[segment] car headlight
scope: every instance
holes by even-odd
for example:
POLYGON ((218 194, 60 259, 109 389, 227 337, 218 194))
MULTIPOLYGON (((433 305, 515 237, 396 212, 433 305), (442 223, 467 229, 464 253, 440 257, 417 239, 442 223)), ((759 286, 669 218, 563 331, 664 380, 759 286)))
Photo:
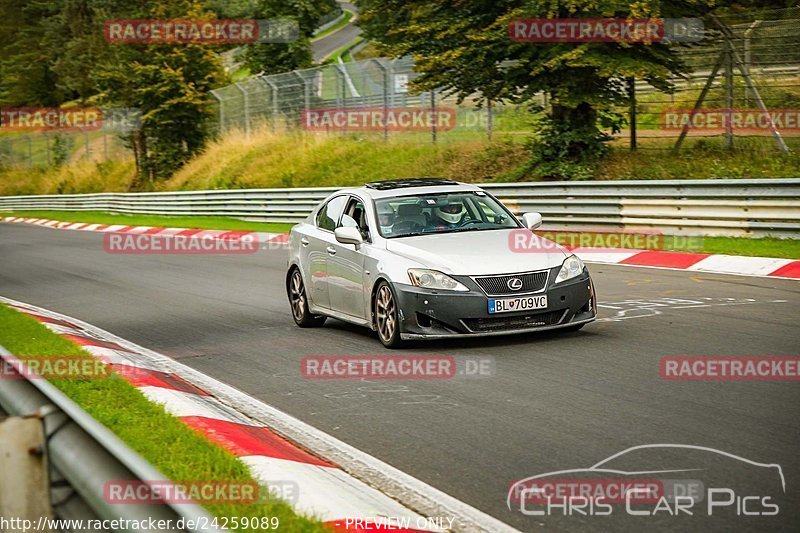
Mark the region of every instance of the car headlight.
POLYGON ((555 281, 557 283, 579 276, 584 270, 585 266, 581 259, 575 255, 571 255, 565 259, 555 281))
POLYGON ((430 289, 461 291, 468 291, 469 289, 454 279, 438 271, 426 269, 409 269, 408 274, 411 281, 414 286, 430 289))

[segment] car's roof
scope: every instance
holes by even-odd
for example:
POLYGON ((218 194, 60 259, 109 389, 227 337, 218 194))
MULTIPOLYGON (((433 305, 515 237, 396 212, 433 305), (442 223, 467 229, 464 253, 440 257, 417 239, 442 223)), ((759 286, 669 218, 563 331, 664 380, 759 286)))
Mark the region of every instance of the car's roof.
MULTIPOLYGON (((422 185, 430 180, 420 180, 420 186, 409 185, 405 183, 413 180, 403 180, 403 185, 395 188, 384 187, 376 188, 367 185, 359 187, 343 189, 341 192, 349 192, 356 193, 363 197, 369 197, 374 199, 401 196, 412 196, 430 194, 471 191, 480 191, 481 189, 474 185, 454 181, 449 183, 443 181, 441 185, 422 185)), ((379 182, 382 183, 391 183, 389 182, 379 182)))

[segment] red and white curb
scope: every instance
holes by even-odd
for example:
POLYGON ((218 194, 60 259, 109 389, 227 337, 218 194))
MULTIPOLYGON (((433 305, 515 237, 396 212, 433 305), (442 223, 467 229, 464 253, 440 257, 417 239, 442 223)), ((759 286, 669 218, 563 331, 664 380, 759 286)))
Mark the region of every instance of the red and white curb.
MULTIPOLYGON (((654 250, 645 250, 614 248, 588 248, 576 247, 569 249, 583 260, 591 263, 612 264, 714 273, 793 279, 800 279, 800 260, 681 252, 654 250)), ((9 217, 2 218, 4 222, 28 223, 50 228, 89 231, 141 234, 179 235, 200 238, 223 238, 227 234, 241 234, 241 232, 230 232, 222 230, 204 230, 177 228, 163 228, 144 226, 108 225, 64 222, 45 219, 9 217)), ((288 234, 254 232, 260 243, 287 243, 288 234)))
POLYGON ((800 261, 790 259, 755 257, 649 250, 579 248, 574 248, 570 250, 586 262, 670 269, 713 273, 771 277, 776 278, 800 279, 800 261))
POLYGON ((0 302, 34 318, 52 331, 76 343, 89 353, 111 365, 115 372, 138 388, 146 397, 239 458, 247 465, 255 479, 265 485, 278 482, 294 482, 299 487, 297 499, 290 503, 297 512, 322 521, 337 531, 483 531, 500 532, 516 530, 446 494, 240 391, 165 356, 132 343, 82 321, 32 305, 1 297, 0 302), (344 463, 367 476, 369 484, 344 471, 344 463), (402 504, 388 494, 400 495, 407 504, 402 504), (351 522, 360 518, 361 524, 351 522))
POLYGON ((253 235, 258 243, 281 244, 288 241, 288 235, 280 233, 258 232, 249 232, 226 230, 210 230, 144 226, 110 225, 91 223, 81 223, 65 222, 47 219, 25 218, 6 216, 0 220, 7 223, 25 223, 55 229, 138 235, 151 235, 184 237, 192 239, 218 239, 235 238, 245 234, 253 235))

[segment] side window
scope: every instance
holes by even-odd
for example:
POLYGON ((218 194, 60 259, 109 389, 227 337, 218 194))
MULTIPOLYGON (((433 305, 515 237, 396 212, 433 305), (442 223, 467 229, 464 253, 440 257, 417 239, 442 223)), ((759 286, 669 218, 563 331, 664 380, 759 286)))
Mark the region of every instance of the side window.
POLYGON ((333 232, 343 211, 347 196, 339 196, 332 199, 321 208, 316 217, 316 225, 321 229, 327 230, 333 232))
POLYGON ((349 202, 348 202, 341 220, 340 226, 344 226, 357 227, 365 240, 369 240, 369 232, 366 211, 363 202, 357 198, 351 198, 349 202))

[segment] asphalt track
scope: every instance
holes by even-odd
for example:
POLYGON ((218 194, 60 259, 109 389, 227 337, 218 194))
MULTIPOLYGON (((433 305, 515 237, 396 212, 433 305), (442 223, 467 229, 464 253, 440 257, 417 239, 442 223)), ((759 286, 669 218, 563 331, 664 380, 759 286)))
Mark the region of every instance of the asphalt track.
MULTIPOLYGON (((307 355, 331 354, 356 355, 388 353, 368 331, 330 320, 322 329, 302 330, 293 325, 283 287, 286 251, 274 250, 235 256, 110 255, 104 252, 101 234, 0 223, 0 295, 70 315, 176 359, 264 401, 522 530, 798 530, 800 501, 800 382, 666 381, 659 376, 662 356, 734 355, 738 356, 799 355, 800 284, 796 281, 606 265, 590 265, 601 303, 601 320, 576 333, 557 333, 415 344, 401 353, 494 357, 495 375, 443 380, 370 381, 312 380, 300 376, 300 359, 307 355), (741 517, 732 506, 703 521, 695 517, 632 517, 616 510, 613 516, 527 516, 505 505, 510 483, 532 475, 572 468, 585 468, 631 446, 651 443, 673 443, 712 447, 761 463, 780 464, 786 479, 786 493, 777 517, 741 517)), ((730 464, 707 458, 703 467, 723 469, 729 481, 745 485, 758 476, 735 461, 730 464)), ((654 450, 638 468, 656 470, 674 467, 687 457, 654 450)), ((701 478, 701 472, 684 477, 701 478)))
MULTIPOLYGON (((311 47, 313 59, 317 63, 321 62, 329 55, 346 45, 353 42, 361 33, 361 29, 351 22, 334 32, 322 38, 311 43, 311 47)), ((357 8, 352 3, 346 2, 338 2, 342 7, 352 12, 357 12, 357 8)))

